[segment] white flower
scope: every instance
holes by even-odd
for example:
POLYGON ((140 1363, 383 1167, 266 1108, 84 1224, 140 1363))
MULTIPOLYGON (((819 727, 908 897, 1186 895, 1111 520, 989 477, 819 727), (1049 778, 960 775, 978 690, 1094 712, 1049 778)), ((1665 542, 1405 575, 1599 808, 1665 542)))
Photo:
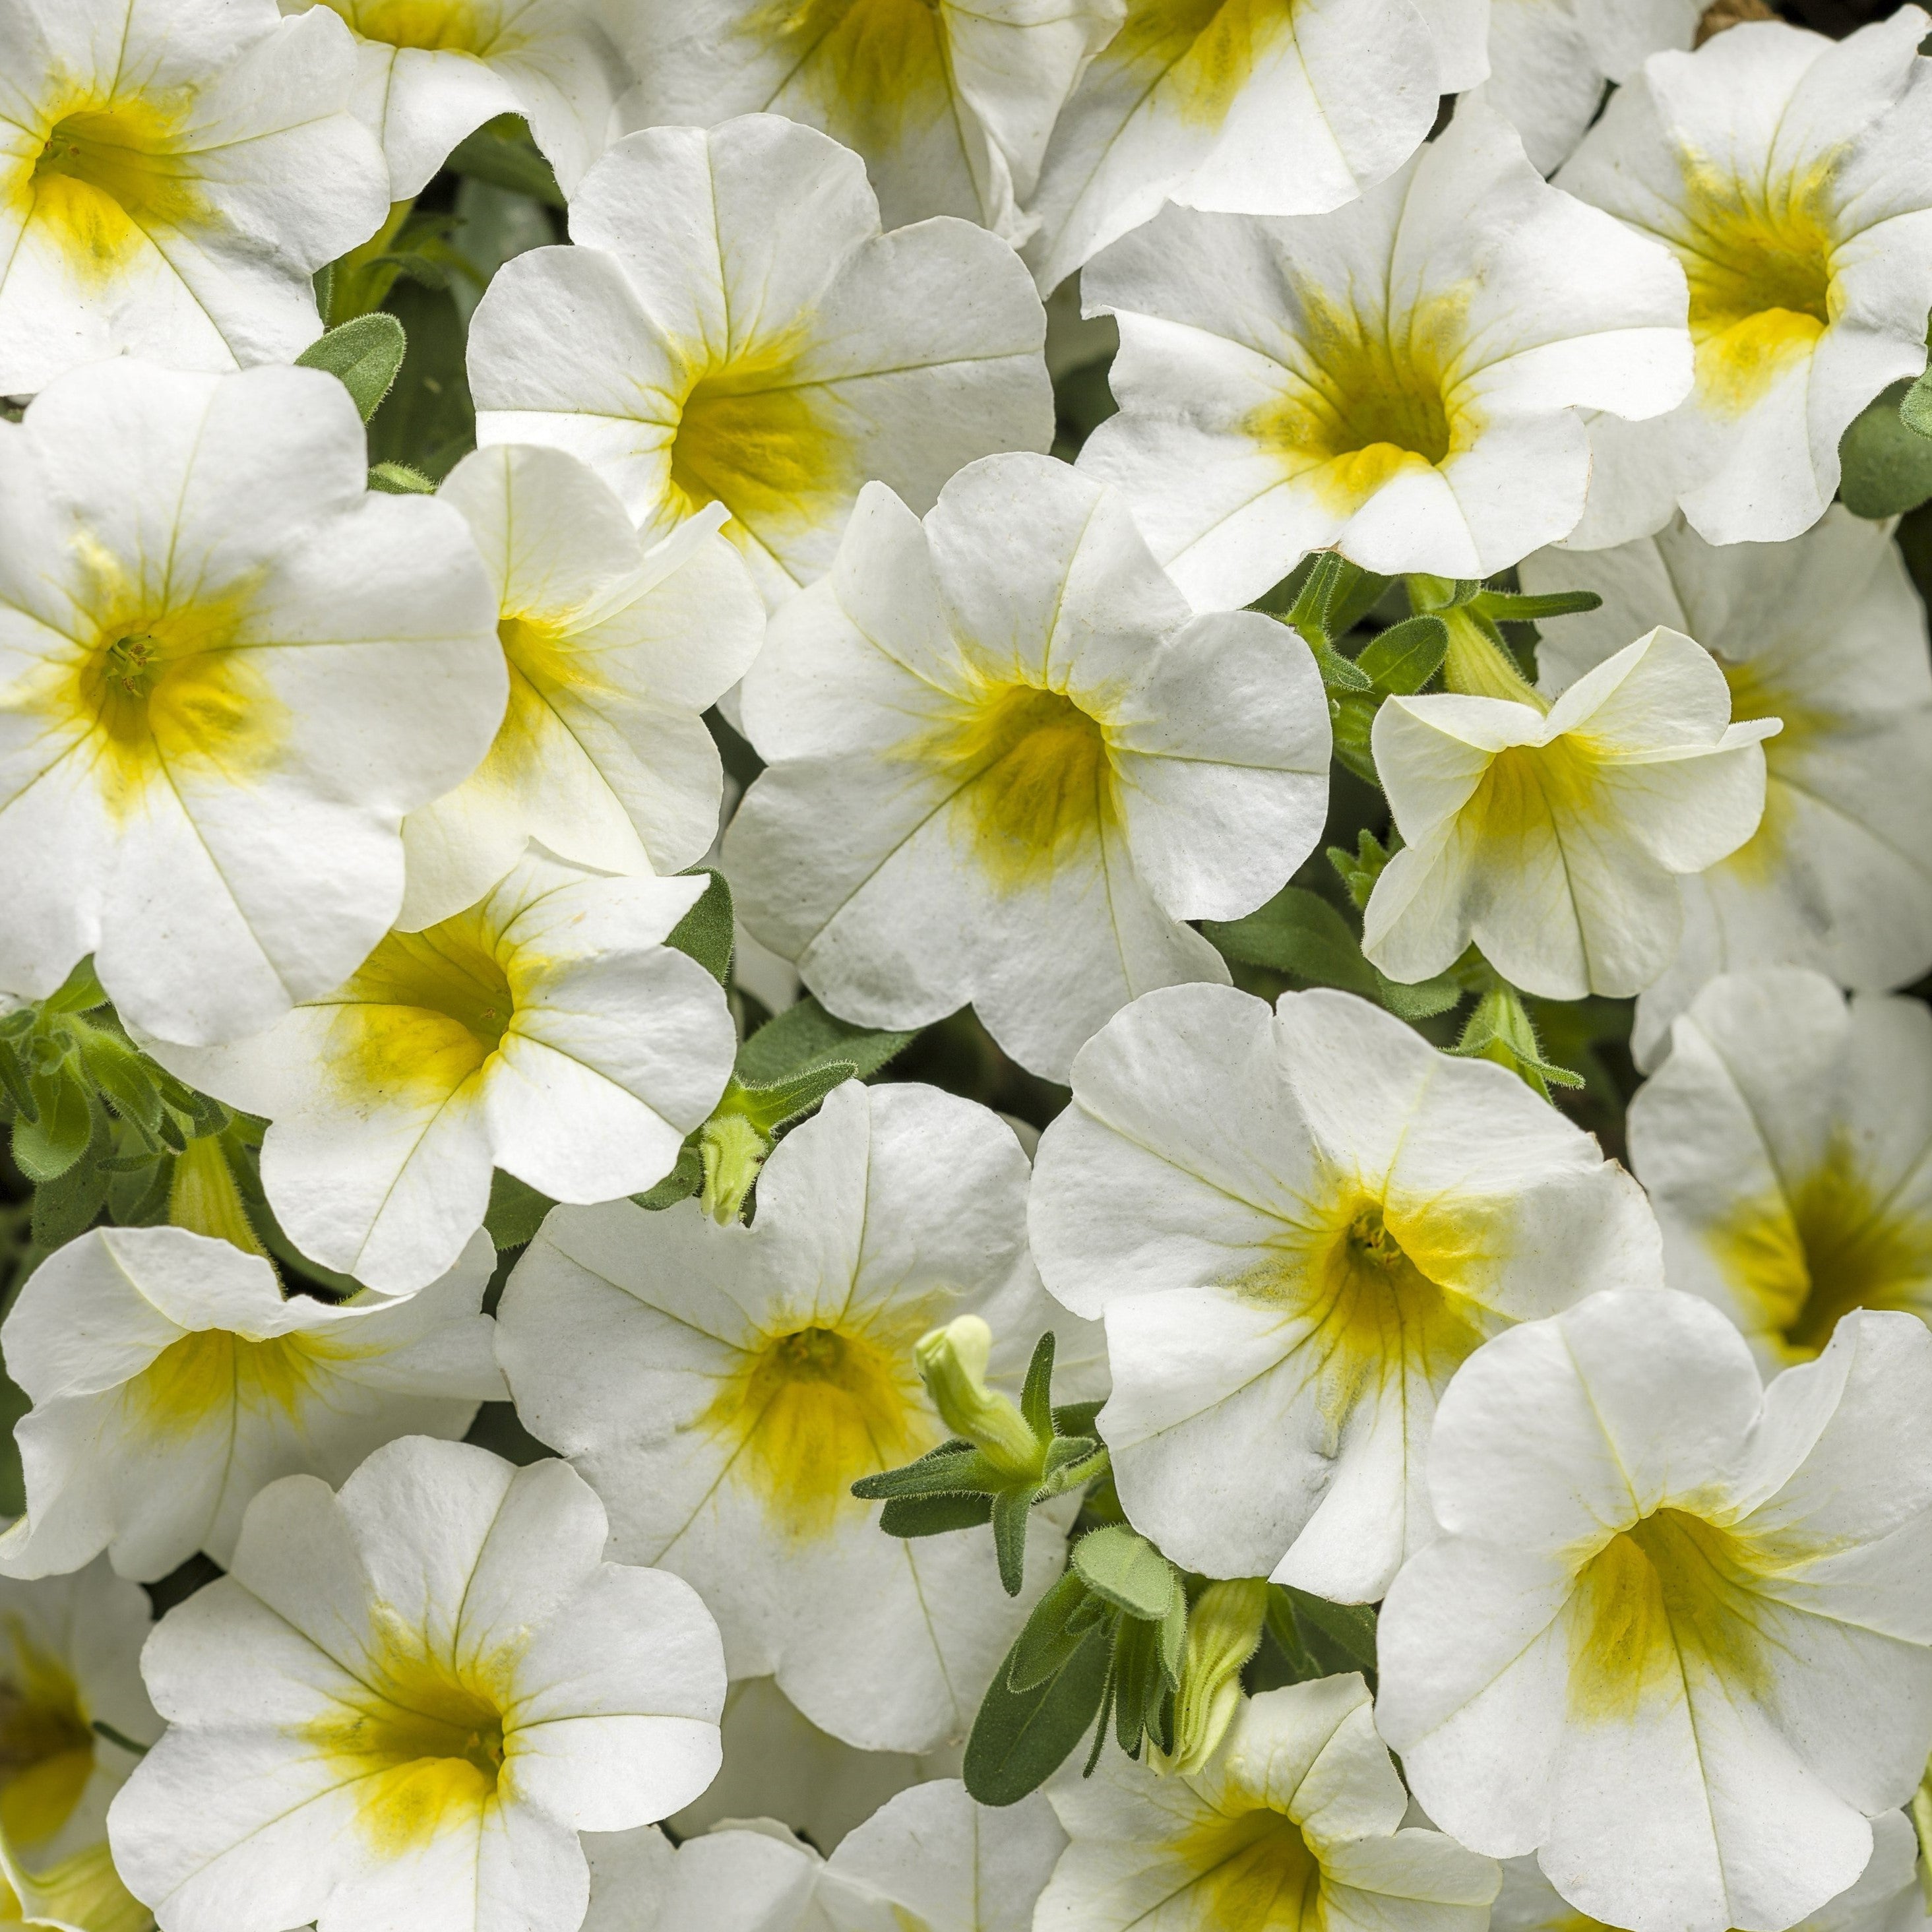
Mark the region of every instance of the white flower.
POLYGON ((495 1257, 487 1236, 476 1236, 451 1273, 406 1303, 363 1296, 343 1306, 283 1292, 267 1260, 181 1227, 98 1228, 67 1244, 35 1270, 0 1330, 9 1374, 34 1404, 16 1429, 25 1472, 27 1513, 0 1538, 0 1571, 27 1577, 76 1569, 105 1549, 120 1574, 146 1581, 164 1577, 200 1550, 226 1564, 249 1502, 270 1480, 301 1472, 340 1482, 375 1448, 405 1432, 461 1437, 483 1400, 506 1395, 493 1356, 493 1324, 479 1312, 495 1257))
MULTIPOLYGON (((28 1582, 0 1580, 0 1852, 8 1882, 0 1883, 0 1924, 37 1922, 53 1898, 70 1906, 91 1902, 103 1922, 82 1924, 82 1932, 108 1932, 125 1924, 112 1916, 134 1906, 116 1877, 105 1839, 108 1804, 138 1760, 135 1748, 151 1744, 161 1727, 141 1682, 139 1660, 152 1616, 146 1593, 113 1575, 104 1559, 69 1576, 28 1582)), ((135 1926, 147 1922, 135 1907, 135 1926)))
POLYGON ((1047 447, 1052 410, 1043 360, 1044 315, 1022 266, 1006 243, 973 225, 944 218, 885 234, 860 158, 822 134, 773 116, 754 115, 712 129, 656 129, 622 139, 586 176, 570 211, 574 247, 531 250, 499 272, 472 322, 469 362, 481 443, 536 442, 566 448, 597 466, 652 542, 716 502, 731 514, 725 532, 745 552, 769 603, 826 569, 862 484, 882 480, 923 510, 961 465, 997 449, 1047 447))
POLYGON ((1865 404, 1895 378, 1916 376, 1926 364, 1926 314, 1932 305, 1932 193, 1922 159, 1932 135, 1932 75, 1916 55, 1932 20, 1913 5, 1839 42, 1777 22, 1747 22, 1717 34, 1695 54, 1658 53, 1617 96, 1558 178, 1562 186, 1672 248, 1689 275, 1690 332, 1696 344, 1696 386, 1680 410, 1637 427, 1598 418, 1590 512, 1570 540, 1592 548, 1660 529, 1678 503, 1697 532, 1715 544, 1793 537, 1822 517, 1839 482, 1840 435, 1865 404))
POLYGON ((353 109, 383 143, 394 201, 418 195, 459 142, 489 119, 506 114, 524 117, 566 194, 571 194, 609 137, 613 103, 628 80, 627 70, 597 17, 596 0, 279 0, 285 15, 329 8, 354 31, 357 57, 353 109))
MULTIPOLYGON (((1919 1846, 1912 1825, 1904 1814, 1894 1810, 1873 1820, 1874 1850, 1870 1861, 1857 1882, 1790 1929, 1791 1932, 1924 1932, 1928 1919, 1916 1868, 1919 1846)), ((1598 1922, 1579 1912, 1554 1889, 1532 1858, 1523 1857, 1504 1862, 1502 1888, 1491 1917, 1492 1932, 1598 1932, 1598 1922)))
POLYGON ((562 858, 611 872, 676 874, 700 860, 716 835, 723 788, 719 756, 700 714, 743 674, 764 638, 764 609, 739 555, 714 532, 724 513, 716 506, 647 551, 610 489, 575 459, 556 450, 501 446, 478 452, 457 466, 440 494, 464 514, 495 585, 500 614, 497 627, 509 674, 510 704, 488 757, 465 783, 406 820, 407 890, 399 925, 417 929, 471 905, 514 866, 530 838, 562 858))
POLYGON ((1712 652, 1730 686, 1734 719, 1780 718, 1783 728, 1766 743, 1766 804, 1757 832, 1730 856, 1701 874, 1680 878, 1685 931, 1674 963, 1640 998, 1634 1046, 1640 1065, 1658 1056, 1672 1020, 1715 973, 1784 964, 1814 967, 1851 988, 1880 991, 1916 980, 1932 964, 1932 856, 1900 829, 1932 824, 1932 670, 1928 670, 1926 614, 1886 524, 1865 521, 1834 506, 1814 530, 1785 545, 1708 546, 1677 519, 1656 536, 1603 552, 1554 551, 1526 560, 1522 581, 1530 591, 1583 588, 1603 597, 1601 609, 1546 627, 1538 652, 1542 676, 1558 687, 1585 674, 1638 632, 1658 621, 1684 630, 1712 652))
POLYGON ((476 1448, 405 1437, 373 1454, 336 1494, 314 1477, 291 1476, 265 1489, 248 1510, 230 1572, 170 1612, 149 1640, 142 1660, 150 1692, 170 1727, 117 1798, 109 1818, 114 1855, 132 1890, 153 1906, 164 1932, 273 1932, 314 1920, 321 1932, 406 1924, 417 1932, 574 1932, 585 1915, 589 1881, 578 1832, 624 1831, 667 1814, 700 1790, 716 1770, 724 1674, 716 1628, 694 1592, 676 1577, 602 1560, 608 1526, 602 1504, 566 1466, 550 1460, 520 1470, 476 1448))
POLYGON ((591 1909, 581 1932, 635 1932, 640 1898, 655 1902, 654 1932, 1031 1932, 1034 1905, 1066 1840, 1046 1798, 1037 1793, 995 1812, 976 1804, 956 1779, 922 1783, 898 1793, 840 1843, 828 1858, 769 1821, 731 1826, 686 1840, 673 1856, 657 1834, 640 1832, 586 1846, 592 1862, 591 1909))
POLYGON ((1570 531, 1582 512, 1591 464, 1583 408, 1654 416, 1682 400, 1691 375, 1682 273, 1664 250, 1542 182, 1507 122, 1480 106, 1464 106, 1447 131, 1390 179, 1334 214, 1287 219, 1170 210, 1108 251, 1082 274, 1087 304, 1118 315, 1122 346, 1109 378, 1123 406, 1084 446, 1081 466, 1124 489, 1157 556, 1199 607, 1238 607, 1267 591, 1308 550, 1331 547, 1373 572, 1483 578, 1570 531))
POLYGON ((388 1294, 412 1293, 449 1268, 484 1220, 494 1166, 556 1200, 598 1202, 648 1188, 671 1171, 685 1136, 707 1117, 730 1076, 736 1039, 722 988, 700 964, 663 942, 705 889, 704 878, 610 878, 563 863, 536 848, 478 904, 419 933, 391 932, 347 981, 260 1034, 226 1048, 151 1048, 190 1084, 272 1122, 262 1146, 261 1178, 277 1220, 305 1254, 388 1294))
POLYGON ((1525 686, 1522 700, 1454 693, 1388 699, 1377 712, 1372 737, 1376 764, 1404 844, 1378 879, 1364 914, 1364 952, 1391 978, 1413 982, 1447 969, 1473 941, 1507 980, 1534 994, 1562 999, 1634 994, 1660 976, 1676 953, 1683 917, 1678 876, 1701 872, 1738 850, 1755 832, 1765 808, 1765 756, 1760 742, 1779 729, 1776 718, 1731 722, 1730 691, 1714 660, 1687 636, 1660 627, 1610 656, 1550 702, 1525 686))
POLYGON ((1497 1865, 1432 1830, 1400 1828, 1408 1799, 1376 1730, 1364 1680, 1352 1673, 1275 1690, 1246 1701, 1214 1759, 1198 1774, 1164 1778, 1110 1750, 1090 1781, 1064 1774, 1048 1788, 1052 1803, 1072 1840, 1041 1900, 1034 1923, 1040 1932, 1263 1932, 1286 1925, 1379 1928, 1385 1932, 1484 1932, 1500 1879, 1497 1865))
POLYGON ((1843 1321, 1822 1356, 1762 1386, 1746 1343, 1726 1318, 1699 1298, 1669 1292, 1601 1294, 1558 1316, 1505 1333, 1466 1364, 1441 1406, 1432 1444, 1431 1495, 1445 1534, 1404 1566, 1380 1614, 1378 1723, 1420 1804, 1462 1842, 1501 1857, 1536 1852, 1550 1881, 1582 1913, 1636 1932, 1699 1932, 1792 1925, 1853 1884, 1872 1853, 1871 1817, 1900 1806, 1919 1781, 1932 1738, 1932 1337, 1916 1318, 1862 1311, 1843 1321))
POLYGON ((678 123, 709 126, 740 112, 769 111, 821 129, 863 157, 887 224, 894 226, 940 214, 980 221, 1017 244, 1034 230, 1038 218, 1025 212, 1055 121, 1086 63, 1120 26, 1122 0, 688 0, 683 4, 630 8, 628 44, 638 83, 619 104, 619 123, 627 130, 678 123))
POLYGON ((611 1510, 617 1552, 687 1576, 719 1618, 734 1676, 769 1675, 814 1724, 861 1748, 916 1752, 966 1733, 993 1672, 1052 1574, 1065 1516, 1036 1510, 1024 1598, 1010 1600, 999 1587, 990 1532, 903 1541, 880 1532, 878 1506, 850 1496, 853 1480, 913 1460, 946 1436, 914 1366, 914 1343, 960 1312, 982 1315, 999 1338, 994 1376, 1014 1385, 1050 1313, 1026 1256, 1023 1220, 1028 1165, 1009 1127, 987 1111, 925 1087, 848 1084, 778 1145, 759 1177, 754 1222, 719 1228, 694 1200, 653 1214, 624 1202, 552 1214, 515 1269, 499 1311, 499 1355, 525 1426, 574 1459, 611 1510))
POLYGON ((46 997, 87 954, 125 1020, 152 1034, 200 1043, 251 1032, 340 981, 382 936, 403 896, 402 818, 473 769, 502 715, 506 682, 488 584, 460 518, 446 505, 367 493, 364 430, 345 388, 321 371, 261 369, 223 377, 172 374, 122 359, 76 371, 42 393, 19 425, 0 424, 0 983, 46 997))
POLYGON ((1478 97, 1506 117, 1521 134, 1529 160, 1546 175, 1572 153, 1604 103, 1606 81, 1625 85, 1653 51, 1689 47, 1703 10, 1704 0, 1492 0, 1488 41, 1490 76, 1478 97))
POLYGON ((1632 1102, 1628 1122, 1634 1164, 1658 1209, 1671 1286, 1706 1296, 1737 1322, 1768 1373, 1817 1354, 1843 1316, 1856 1307, 1901 1310, 1932 1319, 1932 1016, 1919 1001, 1866 995, 1850 1003, 1831 982, 1808 970, 1775 970, 1721 976, 1706 986, 1670 1030, 1669 1057, 1632 1102))
POLYGON ((214 370, 290 359, 320 334, 312 274, 374 232, 388 208, 386 174, 375 145, 348 112, 355 58, 349 35, 332 19, 283 22, 273 0, 0 0, 6 96, 0 107, 0 394, 33 393, 77 364, 131 352, 172 366, 214 370))
POLYGON ((1228 976, 1219 955, 1183 921, 1238 916, 1267 901, 1314 846, 1325 811, 1330 730, 1313 660, 1290 631, 1254 613, 1196 616, 1154 562, 1123 500, 1062 464, 1018 456, 988 459, 952 479, 924 524, 884 488, 865 493, 830 577, 782 612, 743 691, 746 730, 771 767, 752 788, 727 834, 726 857, 748 928, 798 965, 806 983, 839 1016, 874 1027, 920 1027, 971 1000, 1001 1046, 1035 1072, 1062 1079, 1076 1049, 1117 1009, 1150 986, 1228 976))
POLYGON ((1285 8, 1244 0, 1128 0, 1124 25, 1096 58, 1058 122, 1031 206, 1042 228, 1030 250, 1041 289, 1048 292, 1102 248, 1154 217, 1168 200, 1186 206, 1267 216, 1321 214, 1354 200, 1400 166, 1428 135, 1441 96, 1481 80, 1487 0, 1324 0, 1285 8))
POLYGON ((1337 1601, 1378 1598, 1402 1559, 1435 1534, 1423 1484, 1434 1406, 1461 1363, 1492 1333, 1602 1288, 1660 1282, 1658 1233, 1639 1190, 1582 1133, 1499 1066, 1443 1056, 1402 1022, 1349 995, 1324 990, 1284 996, 1276 1010, 1234 989, 1187 986, 1147 994, 1113 1020, 1075 1062, 1072 1102, 1042 1137, 1030 1218, 1034 1249, 1048 1291, 1079 1315, 1105 1316, 1114 1390, 1100 1422, 1129 1518, 1183 1566, 1222 1577, 1269 1574, 1337 1601))

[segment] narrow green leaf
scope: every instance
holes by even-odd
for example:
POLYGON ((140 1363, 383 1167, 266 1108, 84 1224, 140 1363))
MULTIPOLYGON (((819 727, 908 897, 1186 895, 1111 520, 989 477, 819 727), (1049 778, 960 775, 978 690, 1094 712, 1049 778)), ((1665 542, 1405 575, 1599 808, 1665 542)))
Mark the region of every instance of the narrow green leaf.
POLYGON ((484 1226, 499 1252, 525 1246, 535 1236, 555 1202, 527 1184, 500 1168, 494 1172, 484 1226))
POLYGON ((1323 551, 1316 554, 1284 621, 1300 634, 1312 649, 1327 645, 1332 641, 1325 620, 1330 592, 1342 566, 1342 560, 1334 551, 1323 551))
POLYGON ((1014 1692, 1024 1692, 1047 1682, 1066 1664, 1094 1627, 1091 1621, 1076 1621, 1076 1613, 1091 1600, 1078 1574, 1069 1570, 1041 1598, 1010 1652, 1004 1670, 1003 1682, 1014 1692))
POLYGON ((89 1012, 107 1004, 106 997, 95 973, 91 955, 76 964, 61 986, 40 1005, 44 1014, 89 1012))
POLYGON ((1912 385, 1904 381, 1893 383, 1857 416, 1844 432, 1840 446, 1842 475, 1839 494, 1848 509, 1860 518, 1876 520, 1908 512, 1932 497, 1932 441, 1907 426, 1901 417, 1901 406, 1912 385))
POLYGON ((964 1494, 989 1494, 999 1485, 1000 1478, 980 1451, 970 1444, 955 1442, 944 1444, 908 1465, 856 1479, 850 1486, 850 1493, 862 1501, 964 1494))
POLYGON ((1364 646, 1355 660, 1358 668, 1379 691, 1398 694, 1419 692, 1441 668, 1448 646, 1448 626, 1438 616, 1423 613, 1386 628, 1364 646))
POLYGON ((748 1039, 739 1049, 736 1070, 740 1079, 749 1086, 772 1083, 831 1061, 851 1065, 856 1078, 867 1078, 880 1071, 917 1036, 916 1033, 885 1031, 853 1025, 826 1012, 815 999, 808 997, 778 1015, 748 1039))
POLYGON ((987 1523, 993 1516, 994 1498, 988 1495, 958 1493, 896 1498, 886 1502, 881 1512, 879 1528, 884 1534, 904 1539, 913 1539, 973 1528, 987 1523))
POLYGON ((1171 1564, 1154 1546, 1125 1525, 1111 1525, 1090 1532, 1072 1546, 1071 1562, 1077 1572, 1096 1594, 1131 1616, 1157 1622, 1168 1614, 1178 1580, 1171 1564))
POLYGON ((1356 662, 1318 640, 1310 646, 1325 688, 1332 694, 1368 693, 1374 688, 1372 679, 1356 662))
POLYGON ((1032 1504, 1032 1491, 1030 1487, 1010 1489, 998 1492, 992 1500, 992 1520, 998 1569, 1002 1584, 1008 1596, 1018 1596, 1023 1586, 1026 1539, 1032 1504))
POLYGON ((1068 1756, 1093 1722, 1106 1694, 1110 1647, 1104 1631, 1096 1627, 1052 1676, 1021 1693, 1008 1688, 1006 1667, 996 1674, 976 1717, 964 1756, 963 1775, 969 1793, 982 1804, 998 1808, 1017 1803, 1041 1786, 1068 1756))
POLYGON ((1603 600, 1598 594, 1582 590, 1537 594, 1510 592, 1492 590, 1484 591, 1472 601, 1472 608, 1493 622, 1539 622, 1568 615, 1584 614, 1600 608, 1603 600))
POLYGON ((356 317, 328 332, 296 358, 297 366, 320 370, 335 376, 347 390, 366 424, 392 388, 406 352, 406 338, 402 325, 394 315, 380 310, 356 317))
POLYGON ((1019 1405, 1022 1417, 1040 1442, 1049 1444, 1056 1432, 1051 1398, 1057 1339, 1051 1329, 1040 1337, 1028 1366, 1019 1405))
POLYGON ((1112 1670, 1114 1691, 1114 1735, 1121 1750, 1131 1757, 1137 1757, 1148 1710, 1150 1674, 1159 1677, 1156 1640, 1158 1625, 1130 1616, 1122 1618, 1115 1628, 1112 1670))
POLYGON ((1316 984, 1339 987, 1372 998, 1377 996, 1376 976, 1362 956, 1358 938, 1340 912, 1316 892, 1290 885, 1256 911, 1232 922, 1202 921, 1202 933, 1226 957, 1297 976, 1316 984))
POLYGON ((698 1193, 703 1186, 703 1157, 694 1138, 686 1142, 670 1174, 650 1190, 629 1197, 636 1204, 648 1211, 662 1211, 698 1193))
POLYGON ((734 916, 730 888, 722 872, 711 868, 706 874, 709 882, 701 896, 670 933, 666 944, 698 960, 720 984, 729 987, 735 939, 734 916))

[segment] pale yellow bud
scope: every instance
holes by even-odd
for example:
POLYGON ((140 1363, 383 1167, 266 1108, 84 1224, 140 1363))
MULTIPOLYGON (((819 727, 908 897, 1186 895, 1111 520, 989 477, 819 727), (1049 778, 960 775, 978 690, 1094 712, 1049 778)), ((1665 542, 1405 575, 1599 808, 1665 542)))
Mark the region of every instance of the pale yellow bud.
POLYGON ((1180 1684, 1177 1694, 1172 1752, 1155 1754, 1157 1768, 1180 1774, 1198 1773, 1211 1759, 1238 1710, 1242 1696, 1240 1671, 1259 1646, 1268 1600, 1268 1583, 1259 1578, 1211 1582, 1190 1609, 1180 1684))
POLYGON ((916 1363, 940 1416, 953 1434, 974 1444, 1003 1473, 1016 1478, 1039 1475, 1042 1468, 1043 1451, 1017 1407, 1008 1397, 986 1387, 985 1379, 993 1337, 987 1323, 970 1314, 924 1335, 914 1346, 916 1363))

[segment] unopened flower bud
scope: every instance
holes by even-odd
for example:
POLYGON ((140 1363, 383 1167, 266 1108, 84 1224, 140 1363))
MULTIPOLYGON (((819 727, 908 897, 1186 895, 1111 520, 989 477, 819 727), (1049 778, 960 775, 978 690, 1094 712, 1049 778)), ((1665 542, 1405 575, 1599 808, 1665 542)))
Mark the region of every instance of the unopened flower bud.
POLYGON ((955 1435, 974 1444, 1001 1472, 1017 1478, 1039 1474, 1042 1464, 1042 1449, 1016 1405, 1004 1395, 988 1388, 984 1380, 993 1338, 988 1324, 976 1316, 964 1316, 922 1337, 915 1346, 915 1358, 920 1374, 943 1420, 955 1435))
POLYGON ((745 1202, 773 1144, 757 1124, 741 1114, 723 1112, 707 1121, 701 1132, 699 1144, 703 1172, 701 1206, 721 1226, 730 1226, 740 1218, 745 1202))
POLYGON ((218 1136, 194 1138, 176 1159, 169 1193, 169 1215, 172 1224, 200 1234, 226 1240, 247 1253, 266 1257, 268 1252, 251 1223, 226 1155, 218 1136))
POLYGON ((1197 1772, 1211 1759, 1237 1713, 1242 1695, 1240 1672, 1260 1643, 1268 1599, 1268 1583, 1262 1579, 1243 1579, 1210 1583, 1190 1610, 1180 1684, 1176 1695, 1173 1749, 1159 1756, 1160 1769, 1185 1774, 1197 1772))

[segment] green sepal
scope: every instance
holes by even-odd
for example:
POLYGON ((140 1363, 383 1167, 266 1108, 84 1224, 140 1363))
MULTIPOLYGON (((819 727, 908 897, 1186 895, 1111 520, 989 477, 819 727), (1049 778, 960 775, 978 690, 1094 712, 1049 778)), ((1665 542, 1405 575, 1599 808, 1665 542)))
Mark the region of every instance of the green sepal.
POLYGON ((434 480, 412 466, 398 462, 386 460, 373 464, 368 472, 368 488, 374 492, 400 495, 434 495, 437 487, 434 480))
POLYGON ((1322 641, 1316 641, 1310 645, 1325 688, 1332 695, 1369 694, 1374 688, 1372 680, 1357 663, 1322 641))
POLYGON ((635 1204, 648 1211, 662 1211, 698 1193, 702 1186, 704 1177, 702 1157, 694 1136, 683 1144, 670 1174, 650 1189, 629 1197, 635 1204))
POLYGON ((1448 628, 1439 616, 1427 613, 1415 615, 1384 630, 1364 646, 1354 661, 1358 669, 1380 692, 1406 695, 1419 692, 1440 669, 1448 647, 1448 628))
POLYGON ((1032 1486, 1005 1489, 993 1495, 991 1504, 991 1517, 998 1564, 1002 1586, 1009 1596, 1018 1597, 1023 1586, 1027 1532, 1034 1497, 1032 1486))
POLYGON ((1071 1560, 1075 1569, 1093 1593, 1130 1616, 1156 1622, 1168 1615, 1180 1582, 1173 1567, 1154 1546, 1126 1525, 1106 1526, 1088 1533, 1072 1546, 1071 1560))
POLYGON ((897 1497, 884 1503, 878 1526, 884 1534, 904 1539, 913 1539, 975 1528, 994 1519, 994 1498, 983 1493, 952 1493, 897 1497))
POLYGON ((1365 908, 1376 884, 1393 854, 1394 847, 1384 848, 1372 832, 1364 829, 1358 834, 1357 850, 1352 854, 1343 848, 1332 846, 1325 848, 1325 854, 1358 910, 1365 908))
POLYGON ((1138 1758, 1150 1700, 1156 1702, 1163 1687, 1156 1651, 1156 1624, 1131 1616, 1123 1616, 1115 1626, 1112 1667, 1114 1688, 1114 1732, 1120 1748, 1130 1758, 1138 1758))
POLYGON ((366 425, 393 388, 406 352, 406 338, 402 324, 394 315, 379 310, 358 316, 328 332, 296 358, 296 366, 320 370, 335 376, 347 389, 366 425))
POLYGON ((1092 1724, 1108 1690, 1111 1646, 1102 1627, 1094 1625, 1052 1676, 1022 1691, 1012 1690, 1006 1682, 1013 1652, 994 1678, 980 1707, 967 1745, 962 1771, 968 1791, 978 1802, 995 1808, 1016 1804, 1039 1788, 1064 1762, 1092 1724))
POLYGON ((544 1218, 556 1203, 530 1185, 501 1169, 494 1171, 484 1226, 499 1252, 525 1246, 536 1236, 544 1218))
POLYGON ((704 872, 708 881, 704 891, 670 932, 665 944, 697 960, 722 985, 729 988, 735 942, 734 916, 731 890, 723 872, 712 868, 704 872))
POLYGON ((1447 1050, 1454 1056, 1490 1059, 1515 1072, 1546 1100, 1551 1084, 1579 1090, 1586 1084, 1583 1076, 1549 1060, 1535 1026, 1516 989, 1499 981, 1481 996, 1456 1045, 1447 1050))
POLYGON ((1050 1328, 1040 1336, 1029 1363, 1019 1404, 1022 1416, 1037 1439, 1046 1447, 1050 1460, 1056 1429, 1050 1395, 1058 1340, 1050 1328))
POLYGON ((448 156, 444 165, 452 172, 526 195, 549 206, 563 210, 568 206, 549 163, 536 147, 520 116, 505 115, 492 120, 460 142, 448 156))
POLYGON ((1042 1480, 1034 1496, 1036 1502, 1079 1486, 1102 1473, 1102 1466, 1110 1463, 1108 1453, 1094 1436, 1054 1437, 1046 1445, 1042 1480))

